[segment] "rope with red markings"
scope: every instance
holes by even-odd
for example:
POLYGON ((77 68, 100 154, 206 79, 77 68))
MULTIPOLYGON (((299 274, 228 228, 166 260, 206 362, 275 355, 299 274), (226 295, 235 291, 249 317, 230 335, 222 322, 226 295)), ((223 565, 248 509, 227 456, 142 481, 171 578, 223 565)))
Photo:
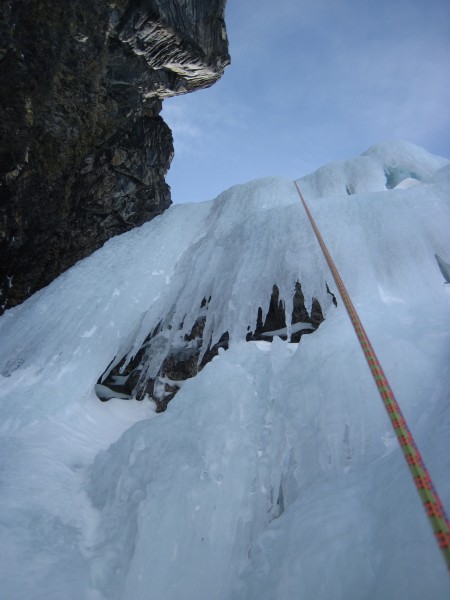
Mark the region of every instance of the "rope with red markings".
POLYGON ((384 373, 341 278, 296 181, 294 181, 296 189, 330 269, 354 328, 379 392, 388 414, 412 476, 428 517, 438 544, 443 554, 447 567, 450 572, 450 524, 438 494, 410 431, 384 373))

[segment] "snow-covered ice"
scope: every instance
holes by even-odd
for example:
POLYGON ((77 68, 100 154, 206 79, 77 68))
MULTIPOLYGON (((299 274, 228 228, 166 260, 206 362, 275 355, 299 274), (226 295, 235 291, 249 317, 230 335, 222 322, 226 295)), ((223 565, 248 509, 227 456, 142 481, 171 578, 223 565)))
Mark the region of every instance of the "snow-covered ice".
MULTIPOLYGON (((1 411, 0 580, 3 599, 108 600, 122 599, 194 600, 387 599, 444 599, 450 596, 450 580, 340 298, 335 309, 324 284, 334 285, 291 181, 269 178, 230 188, 212 202, 175 206, 145 226, 113 239, 0 320, 1 411), (176 336, 190 329, 200 313, 202 300, 209 297, 204 340, 215 342, 228 330, 231 349, 222 352, 195 377, 185 382, 165 413, 156 416, 152 402, 114 399, 101 404, 93 391, 100 375, 125 355, 132 356, 159 323, 171 324, 172 335, 162 336, 158 355, 148 356, 147 373, 155 373, 176 336), (273 342, 245 342, 248 326, 255 327, 259 305, 267 313, 272 287, 276 283, 291 315, 293 290, 298 279, 308 304, 316 296, 326 312, 326 321, 297 345, 274 338, 273 342)), ((408 143, 397 142, 374 147, 357 159, 333 163, 298 181, 394 390, 445 505, 450 508, 450 293, 434 255, 450 263, 450 163, 408 143)))

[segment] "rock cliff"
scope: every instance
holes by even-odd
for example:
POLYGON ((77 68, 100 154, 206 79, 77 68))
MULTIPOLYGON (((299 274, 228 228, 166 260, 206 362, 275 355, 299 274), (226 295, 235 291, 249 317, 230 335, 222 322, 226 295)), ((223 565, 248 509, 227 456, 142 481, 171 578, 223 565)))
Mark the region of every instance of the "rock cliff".
POLYGON ((0 311, 22 301, 80 259, 90 254, 109 238, 141 224, 159 214, 170 205, 170 190, 164 179, 173 155, 172 133, 159 115, 163 98, 211 85, 220 77, 229 61, 224 16, 225 0, 77 0, 67 3, 56 0, 6 0, 0 6, 0 311))

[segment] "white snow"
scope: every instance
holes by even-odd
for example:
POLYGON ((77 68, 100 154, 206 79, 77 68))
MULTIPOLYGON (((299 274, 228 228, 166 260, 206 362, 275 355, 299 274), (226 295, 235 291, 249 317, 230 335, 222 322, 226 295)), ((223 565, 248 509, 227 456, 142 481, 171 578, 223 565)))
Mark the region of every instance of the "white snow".
POLYGON ((97 396, 103 400, 108 400, 112 398, 123 399, 132 399, 131 395, 115 391, 102 384, 96 384, 94 388, 97 396))
MULTIPOLYGON (((291 334, 298 333, 296 332, 307 330, 314 330, 314 326, 310 323, 302 322, 298 322, 291 325, 290 330, 291 334)), ((288 332, 288 327, 276 330, 264 332, 261 335, 264 337, 287 336, 288 332)))
MULTIPOLYGON (((340 298, 335 309, 324 285, 331 277, 291 182, 270 178, 231 188, 212 202, 175 206, 147 225, 109 241, 104 247, 0 319, 1 411, 0 581, 3 598, 43 600, 140 600, 254 600, 381 598, 442 600, 450 595, 450 580, 340 298), (155 374, 166 353, 195 322, 203 299, 207 299, 205 343, 229 331, 231 344, 193 379, 187 380, 164 414, 156 415, 151 401, 96 400, 94 388, 100 375, 127 353, 132 356, 159 323, 172 324, 171 335, 160 335, 158 353, 148 357, 147 372, 155 374), (325 323, 295 346, 274 337, 273 342, 244 342, 248 326, 255 327, 259 305, 267 312, 273 284, 277 284, 290 316, 295 281, 299 280, 307 302, 317 296, 326 313, 325 323)), ((450 263, 450 163, 408 143, 398 142, 374 147, 361 157, 325 166, 299 182, 403 410, 446 507, 450 509, 450 295, 434 255, 450 263), (409 177, 421 184, 393 189, 409 177)))

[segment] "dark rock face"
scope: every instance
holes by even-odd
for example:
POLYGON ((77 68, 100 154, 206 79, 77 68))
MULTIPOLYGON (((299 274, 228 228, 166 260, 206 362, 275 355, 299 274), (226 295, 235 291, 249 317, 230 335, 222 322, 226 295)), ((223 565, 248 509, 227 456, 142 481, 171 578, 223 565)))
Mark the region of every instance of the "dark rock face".
POLYGON ((172 133, 159 116, 162 98, 209 86, 220 77, 229 60, 223 14, 225 0, 77 0, 70 2, 51 0, 5 1, 0 6, 0 310, 15 305, 51 281, 64 270, 91 253, 111 237, 141 224, 159 214, 170 205, 170 190, 164 179, 173 155, 172 133))
MULTIPOLYGON (((196 322, 191 332, 182 340, 178 339, 175 345, 171 347, 160 367, 156 377, 147 377, 146 364, 152 356, 158 353, 161 339, 168 338, 167 330, 162 326, 149 334, 142 347, 128 363, 125 357, 110 371, 100 377, 96 387, 96 393, 100 400, 106 401, 112 397, 141 400, 147 395, 156 403, 156 412, 163 412, 179 390, 185 380, 193 377, 219 353, 220 348, 228 349, 229 337, 227 331, 222 335, 219 342, 208 348, 202 354, 202 340, 206 317, 204 313, 196 322)), ((249 331, 246 341, 257 340, 273 341, 273 336, 266 333, 286 329, 285 308, 281 301, 278 287, 274 285, 267 314, 263 322, 261 309, 259 309, 255 332, 249 331)), ((311 314, 307 311, 300 283, 297 282, 293 299, 292 324, 301 323, 310 324, 312 328, 295 332, 291 337, 292 342, 299 342, 302 335, 313 333, 324 319, 321 307, 317 299, 313 299, 311 314)), ((207 309, 208 302, 205 298, 200 309, 207 309)), ((282 339, 288 339, 281 332, 282 339)))
MULTIPOLYGON (((266 332, 281 330, 286 328, 285 309, 283 302, 280 300, 278 287, 274 285, 270 301, 269 310, 263 323, 261 308, 258 313, 257 326, 255 332, 247 337, 248 340, 267 340, 266 332)), ((312 302, 311 315, 306 308, 304 296, 299 282, 297 282, 293 299, 293 309, 291 319, 291 324, 302 323, 310 323, 315 331, 324 319, 321 307, 317 299, 313 298, 312 302)), ((303 330, 291 334, 291 342, 298 343, 302 335, 310 333, 312 330, 303 330)), ((287 339, 285 335, 279 335, 283 339, 287 339)))

